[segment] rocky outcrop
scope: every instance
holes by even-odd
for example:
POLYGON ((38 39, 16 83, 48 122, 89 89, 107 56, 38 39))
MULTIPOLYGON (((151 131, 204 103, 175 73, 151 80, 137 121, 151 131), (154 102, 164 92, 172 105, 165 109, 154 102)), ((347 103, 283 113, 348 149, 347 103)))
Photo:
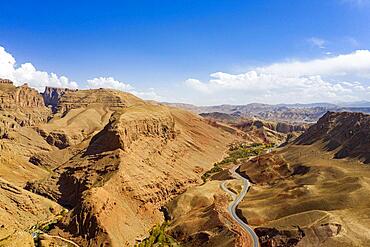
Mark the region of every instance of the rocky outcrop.
POLYGON ((4 79, 0 78, 0 84, 9 84, 13 85, 13 82, 12 81, 8 79, 4 79))
POLYGON ((282 156, 272 153, 270 153, 265 155, 256 157, 246 161, 241 161, 243 162, 238 171, 241 175, 249 179, 252 183, 261 184, 268 184, 273 183, 277 180, 280 180, 288 177, 294 173, 293 168, 286 162, 282 156))
MULTIPOLYGON (((148 104, 141 101, 137 104, 131 105, 134 96, 128 99, 122 98, 121 102, 126 102, 126 106, 116 110, 112 105, 102 107, 101 103, 93 103, 87 107, 70 110, 60 121, 72 122, 81 121, 76 113, 84 114, 92 109, 100 112, 104 107, 114 109, 114 113, 102 114, 110 117, 103 128, 96 131, 91 139, 87 139, 77 145, 71 142, 71 146, 59 151, 68 153, 71 148, 81 148, 66 160, 54 165, 50 175, 45 179, 27 183, 26 189, 56 201, 65 207, 71 210, 61 228, 64 232, 80 239, 81 246, 99 246, 108 240, 110 246, 132 246, 136 238, 143 235, 155 224, 159 223, 162 219, 163 215, 159 210, 164 204, 176 196, 184 192, 188 187, 201 182, 197 169, 206 170, 212 164, 221 158, 224 151, 233 138, 229 134, 209 125, 202 119, 188 112, 159 105, 148 104)), ((40 156, 32 156, 31 162, 37 166, 47 167, 48 159, 40 156)), ((45 128, 47 134, 51 133, 50 128, 45 128)), ((112 91, 108 91, 107 96, 112 96, 112 91)), ((52 119, 47 125, 54 124, 52 119)), ((79 94, 79 90, 70 94, 79 94)), ((93 89, 92 94, 99 91, 93 89)), ((63 95, 62 99, 66 96, 69 92, 63 95)))
MULTIPOLYGON (((151 106, 151 111, 140 111, 144 108, 130 108, 114 113, 109 122, 102 131, 93 137, 85 153, 78 155, 63 166, 55 170, 55 175, 50 178, 47 184, 30 183, 27 187, 28 189, 58 201, 58 202, 67 207, 73 208, 80 199, 83 192, 99 182, 112 175, 118 168, 121 156, 120 151, 127 151, 132 143, 141 138, 149 137, 158 138, 158 140, 167 141, 175 138, 175 126, 174 119, 166 108, 151 106), (58 184, 58 192, 49 192, 50 184, 58 184)), ((59 148, 64 148, 69 145, 66 135, 55 133, 46 133, 39 131, 49 144, 57 146, 59 148)), ((38 160, 32 159, 34 163, 39 164, 38 160)), ((154 193, 151 197, 155 197, 154 193)))
POLYGON ((366 163, 370 163, 370 155, 369 151, 370 147, 370 115, 361 113, 345 112, 327 112, 317 123, 309 128, 306 132, 296 139, 294 144, 301 145, 309 145, 321 142, 325 144, 324 149, 330 152, 334 152, 334 158, 356 158, 366 163))
POLYGON ((86 154, 94 154, 119 149, 126 150, 130 147, 131 143, 143 136, 155 136, 167 140, 175 138, 175 122, 169 111, 159 107, 155 107, 158 109, 140 114, 140 109, 137 108, 133 111, 129 109, 122 111, 118 111, 113 114, 109 122, 102 131, 92 138, 91 142, 87 150, 86 154))
POLYGON ((210 121, 213 126, 217 126, 226 130, 229 129, 229 133, 238 133, 239 129, 244 135, 245 139, 249 139, 255 142, 278 143, 282 143, 286 142, 286 136, 293 133, 295 134, 306 130, 308 125, 303 123, 294 123, 274 121, 270 121, 253 118, 246 118, 236 114, 230 114, 218 112, 213 112, 211 113, 202 113, 199 115, 210 121))
MULTIPOLYGON (((137 104, 143 103, 143 101, 131 94, 115 90, 107 89, 93 89, 89 90, 66 90, 60 93, 61 97, 59 98, 57 106, 55 110, 63 115, 72 109, 91 106, 95 104, 100 104, 105 106, 116 110, 120 109, 125 108, 132 105, 137 104)), ((56 95, 58 92, 54 92, 55 98, 51 97, 50 99, 55 101, 56 95)))
POLYGON ((266 228, 262 227, 260 228, 256 228, 254 229, 259 238, 261 247, 279 247, 277 246, 291 247, 296 246, 299 242, 305 235, 304 231, 298 227, 297 230, 279 230, 275 228, 266 228))
POLYGON ((286 133, 294 132, 298 132, 305 131, 307 128, 307 126, 303 124, 291 124, 283 122, 278 122, 274 130, 276 130, 278 132, 288 134, 286 133))
POLYGON ((58 131, 54 131, 50 132, 49 133, 44 130, 37 127, 34 129, 44 138, 47 143, 60 149, 63 149, 70 146, 70 137, 63 132, 62 130, 58 131))
POLYGON ((82 202, 77 206, 75 207, 68 217, 61 223, 61 227, 71 233, 78 236, 86 236, 86 239, 79 239, 81 246, 110 246, 111 240, 106 230, 99 224, 99 220, 96 216, 96 210, 92 204, 82 202))
POLYGON ((243 121, 239 123, 235 124, 235 127, 247 131, 251 129, 252 128, 260 128, 265 127, 271 130, 281 133, 286 134, 292 132, 298 132, 303 131, 308 127, 304 124, 292 124, 284 122, 273 122, 258 120, 252 120, 248 121, 243 121))
POLYGON ((301 246, 320 246, 330 238, 337 236, 342 230, 342 225, 335 223, 327 223, 323 224, 315 224, 309 227, 302 227, 296 226, 296 228, 287 230, 283 229, 270 228, 266 227, 258 227, 254 229, 259 238, 261 247, 277 247, 282 246, 286 247, 301 246))
POLYGON ((53 111, 56 111, 59 101, 63 94, 68 91, 76 92, 77 90, 65 88, 46 87, 45 86, 45 90, 42 94, 44 101, 45 105, 48 106, 52 107, 53 111))
POLYGON ((54 214, 61 211, 62 209, 58 204, 40 196, 31 193, 0 178, 0 246, 34 246, 33 240, 30 233, 26 231, 34 225, 52 219, 56 216, 54 214))
POLYGON ((0 109, 14 109, 18 107, 36 108, 40 108, 44 107, 43 99, 39 93, 35 90, 31 88, 26 84, 20 87, 16 87, 11 83, 0 83, 0 109))
POLYGON ((43 99, 39 93, 35 90, 31 88, 26 84, 22 86, 18 87, 14 86, 12 82, 8 80, 1 79, 0 82, 0 136, 6 137, 9 130, 17 128, 24 126, 32 126, 36 124, 46 122, 50 114, 50 111, 44 105, 43 99))

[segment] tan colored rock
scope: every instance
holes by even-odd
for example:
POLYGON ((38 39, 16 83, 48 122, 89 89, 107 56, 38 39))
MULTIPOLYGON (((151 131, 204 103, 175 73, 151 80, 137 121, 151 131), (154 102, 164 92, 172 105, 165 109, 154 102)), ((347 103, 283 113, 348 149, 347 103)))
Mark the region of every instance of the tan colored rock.
POLYGON ((111 246, 132 246, 137 238, 144 236, 153 225, 163 221, 163 215, 159 210, 164 204, 190 187, 201 183, 199 170, 207 170, 222 157, 228 145, 235 137, 225 131, 211 126, 203 119, 189 112, 156 104, 146 102, 130 94, 112 90, 95 89, 91 90, 65 91, 58 100, 58 105, 55 113, 49 116, 50 120, 46 122, 34 123, 31 128, 17 123, 17 128, 10 131, 7 139, 0 139, 0 146, 6 156, 1 162, 0 175, 27 189, 31 195, 37 194, 55 201, 71 210, 58 227, 50 232, 50 235, 60 235, 66 239, 70 239, 82 246, 99 246, 105 243, 111 246))

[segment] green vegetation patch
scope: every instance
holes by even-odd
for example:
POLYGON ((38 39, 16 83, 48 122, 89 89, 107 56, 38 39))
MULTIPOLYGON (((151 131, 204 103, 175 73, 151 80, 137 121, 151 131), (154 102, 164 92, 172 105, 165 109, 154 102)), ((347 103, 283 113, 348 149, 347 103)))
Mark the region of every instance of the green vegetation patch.
POLYGON ((166 221, 163 224, 154 226, 150 232, 150 235, 139 243, 135 244, 135 247, 180 247, 180 246, 175 239, 166 233, 166 229, 169 223, 170 222, 166 221))
POLYGON ((226 157, 221 161, 214 164, 213 168, 212 168, 203 174, 201 178, 205 183, 209 177, 214 174, 223 170, 221 166, 232 163, 236 164, 239 159, 242 159, 260 155, 268 149, 273 147, 276 145, 274 144, 267 144, 257 143, 249 144, 241 143, 238 143, 230 145, 228 153, 228 156, 226 157))
MULTIPOLYGON (((68 212, 68 210, 66 209, 64 209, 60 212, 52 219, 42 223, 38 223, 30 227, 29 232, 30 232, 32 237, 33 237, 34 243, 36 247, 40 246, 40 236, 45 233, 47 233, 53 229, 62 219, 68 212)), ((51 207, 50 206, 49 211, 53 213, 53 210, 55 210, 51 207)))

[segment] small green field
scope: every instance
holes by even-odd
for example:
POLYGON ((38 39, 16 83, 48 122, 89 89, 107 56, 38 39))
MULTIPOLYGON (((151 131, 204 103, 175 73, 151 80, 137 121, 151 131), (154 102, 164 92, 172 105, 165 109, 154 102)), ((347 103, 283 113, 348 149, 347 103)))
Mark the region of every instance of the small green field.
POLYGON ((242 143, 238 143, 236 144, 232 144, 229 148, 227 157, 226 157, 221 161, 214 164, 213 168, 212 168, 203 174, 201 178, 205 183, 209 177, 214 174, 223 170, 222 166, 232 163, 236 164, 238 160, 251 157, 253 156, 257 156, 261 154, 268 149, 273 147, 276 145, 274 144, 266 144, 258 143, 248 144, 242 143))
POLYGON ((150 235, 139 243, 135 244, 135 247, 180 247, 176 240, 169 235, 165 232, 167 227, 169 223, 170 222, 166 221, 163 224, 154 226, 150 232, 150 235))

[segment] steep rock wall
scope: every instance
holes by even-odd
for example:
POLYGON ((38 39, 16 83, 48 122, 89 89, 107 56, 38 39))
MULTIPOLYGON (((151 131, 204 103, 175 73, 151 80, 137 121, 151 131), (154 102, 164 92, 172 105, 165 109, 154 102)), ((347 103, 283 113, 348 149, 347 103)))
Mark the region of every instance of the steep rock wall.
POLYGON ((50 111, 44 104, 42 96, 35 90, 27 86, 27 84, 19 87, 14 86, 12 82, 8 80, 0 79, 0 135, 6 137, 9 130, 24 126, 32 126, 39 123, 43 123, 47 121, 50 115, 50 111))
POLYGON ((361 113, 347 112, 327 112, 317 123, 312 126, 295 141, 294 144, 301 145, 309 145, 320 142, 325 144, 324 149, 329 152, 334 151, 334 158, 354 158, 359 159, 365 163, 370 163, 370 155, 369 151, 370 147, 370 115, 361 113))
POLYGON ((158 107, 157 109, 141 114, 136 111, 141 109, 139 108, 129 109, 122 111, 118 111, 113 114, 109 122, 102 131, 92 138, 91 142, 87 150, 86 154, 94 154, 119 149, 126 150, 130 147, 131 143, 143 136, 154 136, 162 138, 166 140, 175 138, 175 122, 169 111, 158 107))
POLYGON ((51 106, 54 112, 55 111, 56 111, 60 100, 64 93, 68 91, 76 92, 77 90, 70 89, 66 88, 65 88, 45 87, 45 91, 42 94, 44 101, 45 105, 47 106, 51 106))
POLYGON ((58 100, 57 111, 63 115, 72 109, 91 106, 93 104, 99 104, 103 105, 107 107, 113 108, 118 110, 136 104, 143 103, 145 102, 131 94, 115 90, 107 89, 93 89, 89 90, 67 90, 62 93, 60 99, 58 100))

